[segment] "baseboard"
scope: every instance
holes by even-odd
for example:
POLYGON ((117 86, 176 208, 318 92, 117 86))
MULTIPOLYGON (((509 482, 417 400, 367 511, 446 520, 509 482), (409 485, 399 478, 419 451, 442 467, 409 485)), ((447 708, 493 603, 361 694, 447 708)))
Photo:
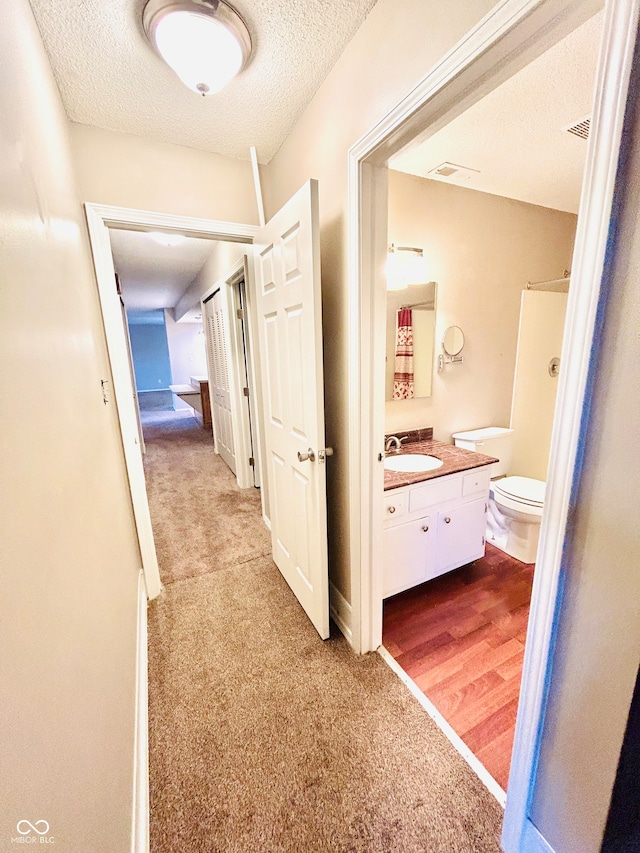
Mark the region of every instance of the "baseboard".
POLYGON ((147 646, 147 595, 143 571, 140 571, 138 587, 136 668, 136 690, 135 713, 133 792, 132 832, 131 837, 131 853, 149 853, 149 807, 148 738, 148 669, 147 646))
POLYGON ((353 645, 353 640, 351 624, 352 622, 352 609, 351 605, 334 585, 331 581, 329 587, 330 613, 331 617, 350 644, 353 645))
POLYGON ((493 778, 484 766, 446 721, 439 711, 427 698, 411 678, 400 666, 384 646, 380 646, 377 651, 390 668, 394 671, 426 711, 440 729, 502 807, 504 808, 506 803, 506 793, 493 778))
POLYGON ((263 514, 262 518, 267 528, 271 531, 272 528, 270 519, 265 515, 263 514))

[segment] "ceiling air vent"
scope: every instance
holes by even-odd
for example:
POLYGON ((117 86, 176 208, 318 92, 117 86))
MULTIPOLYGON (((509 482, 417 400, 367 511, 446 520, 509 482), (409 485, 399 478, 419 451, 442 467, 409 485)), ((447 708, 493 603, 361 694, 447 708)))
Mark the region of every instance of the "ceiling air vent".
POLYGON ((445 162, 426 173, 431 177, 444 179, 445 178, 451 178, 455 180, 468 180, 475 175, 479 174, 479 170, 474 169, 462 166, 449 162, 445 162))
POLYGON ((574 124, 566 128, 567 132, 586 140, 588 139, 590 127, 590 116, 589 116, 574 124))

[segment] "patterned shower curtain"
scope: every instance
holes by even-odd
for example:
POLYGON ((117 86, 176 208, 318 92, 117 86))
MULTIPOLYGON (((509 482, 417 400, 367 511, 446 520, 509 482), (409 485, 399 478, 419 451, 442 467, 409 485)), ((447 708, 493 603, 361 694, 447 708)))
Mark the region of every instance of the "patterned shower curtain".
POLYGON ((404 308, 397 311, 397 330, 393 395, 393 399, 409 399, 414 397, 413 348, 412 309, 404 308))

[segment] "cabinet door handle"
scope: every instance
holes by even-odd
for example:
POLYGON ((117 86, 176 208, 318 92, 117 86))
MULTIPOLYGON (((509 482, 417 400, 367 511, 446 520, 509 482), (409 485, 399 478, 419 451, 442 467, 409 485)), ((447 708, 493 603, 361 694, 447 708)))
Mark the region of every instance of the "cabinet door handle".
POLYGON ((445 517, 445 523, 448 524, 451 522, 451 518, 449 517, 445 517))
POLYGON ((426 533, 429 529, 429 526, 427 525, 423 525, 422 527, 422 531, 426 533))
POLYGON ((388 507, 388 512, 391 514, 395 513, 396 509, 395 506, 392 505, 388 507))

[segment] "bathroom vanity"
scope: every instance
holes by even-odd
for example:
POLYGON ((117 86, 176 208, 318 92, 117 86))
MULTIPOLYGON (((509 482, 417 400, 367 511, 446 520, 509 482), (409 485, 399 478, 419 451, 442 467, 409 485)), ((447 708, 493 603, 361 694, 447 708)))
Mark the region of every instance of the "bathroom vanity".
POLYGON ((418 432, 418 440, 408 440, 402 446, 399 454, 426 454, 442 461, 442 466, 434 470, 413 473, 385 471, 384 500, 384 562, 383 597, 388 597, 484 556, 486 521, 491 472, 496 458, 429 439, 423 440, 418 432))

